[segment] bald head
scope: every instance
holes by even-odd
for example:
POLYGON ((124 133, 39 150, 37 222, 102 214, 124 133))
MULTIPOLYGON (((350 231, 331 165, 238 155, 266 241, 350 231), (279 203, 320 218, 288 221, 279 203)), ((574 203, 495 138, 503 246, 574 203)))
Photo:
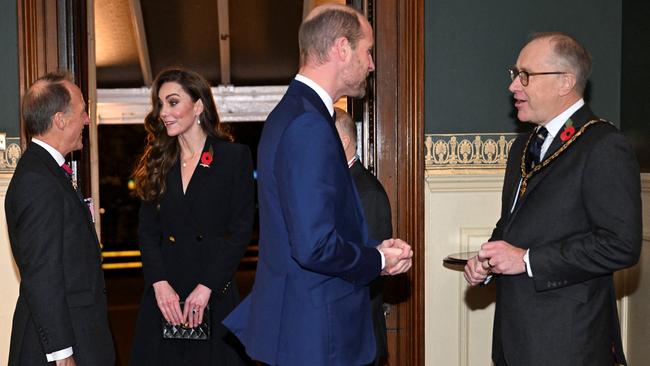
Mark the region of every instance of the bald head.
POLYGON ((335 107, 335 125, 344 148, 346 159, 351 159, 356 153, 357 141, 356 126, 351 116, 341 108, 335 107))
POLYGON ((31 136, 39 136, 45 134, 51 126, 53 116, 58 112, 68 112, 71 102, 71 96, 68 84, 72 85, 68 74, 64 72, 57 72, 55 73, 49 73, 37 80, 28 90, 23 98, 22 109, 22 113, 28 135, 31 136))
POLYGON ((557 66, 565 70, 570 70, 576 77, 576 83, 575 87, 578 94, 582 96, 584 93, 588 79, 591 73, 592 64, 592 60, 590 55, 586 48, 570 35, 562 32, 543 32, 533 34, 529 43, 544 41, 550 42, 553 53, 549 57, 548 62, 557 66))
POLYGON ((368 23, 362 14, 353 8, 344 5, 336 4, 326 4, 314 8, 303 21, 300 27, 299 34, 300 62, 301 66, 311 63, 318 64, 323 64, 329 60, 329 52, 336 39, 343 37, 347 39, 354 50, 358 42, 363 36, 362 23, 368 23))

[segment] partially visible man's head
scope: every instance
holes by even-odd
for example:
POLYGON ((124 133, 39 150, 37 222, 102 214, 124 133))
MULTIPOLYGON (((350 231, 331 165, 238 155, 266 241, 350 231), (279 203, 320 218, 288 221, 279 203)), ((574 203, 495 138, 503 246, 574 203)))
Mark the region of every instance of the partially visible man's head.
POLYGON ((357 139, 356 126, 351 116, 341 108, 335 107, 335 125, 342 142, 345 153, 348 160, 352 158, 356 154, 357 139))
POLYGON ((531 40, 520 52, 515 69, 529 74, 527 85, 522 84, 521 76, 515 76, 509 88, 513 94, 519 120, 544 125, 582 97, 591 68, 591 59, 587 51, 573 38, 563 33, 539 33, 534 35, 531 40))
POLYGON ((70 81, 68 73, 63 72, 47 73, 36 81, 29 89, 23 99, 23 117, 28 135, 32 137, 41 137, 52 134, 52 137, 48 143, 59 150, 63 155, 82 148, 82 134, 84 126, 90 122, 86 110, 86 106, 80 89, 70 81))

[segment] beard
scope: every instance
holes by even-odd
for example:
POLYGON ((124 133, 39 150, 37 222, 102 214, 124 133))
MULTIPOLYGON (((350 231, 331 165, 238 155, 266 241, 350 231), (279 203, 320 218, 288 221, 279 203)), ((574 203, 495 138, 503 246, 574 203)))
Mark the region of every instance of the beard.
POLYGON ((349 94, 350 97, 355 98, 361 98, 365 97, 366 93, 366 87, 367 83, 365 77, 361 82, 357 83, 356 87, 354 88, 352 93, 349 94))
POLYGON ((355 75, 351 75, 345 80, 346 90, 347 88, 345 95, 349 97, 356 98, 361 98, 365 97, 366 93, 366 89, 368 73, 359 73, 358 77, 355 75))

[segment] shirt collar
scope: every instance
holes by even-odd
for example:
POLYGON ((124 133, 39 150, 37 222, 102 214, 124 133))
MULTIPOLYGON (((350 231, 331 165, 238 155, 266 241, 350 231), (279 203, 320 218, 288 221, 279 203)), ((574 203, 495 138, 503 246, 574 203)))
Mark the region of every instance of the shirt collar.
POLYGON ((40 146, 46 150, 55 160, 59 166, 60 166, 65 163, 65 159, 63 155, 57 150, 48 144, 43 141, 36 138, 32 138, 32 142, 40 146))
POLYGON ((359 156, 355 155, 347 162, 349 168, 351 168, 355 163, 358 159, 358 157, 359 156))
POLYGON ((295 80, 303 83, 315 91, 321 99, 325 105, 331 117, 334 115, 334 109, 333 102, 331 97, 322 87, 312 80, 305 76, 300 74, 295 75, 295 80))
POLYGON ((554 118, 545 125, 544 126, 547 130, 550 136, 554 138, 570 117, 579 109, 585 104, 584 99, 581 98, 563 112, 554 118))

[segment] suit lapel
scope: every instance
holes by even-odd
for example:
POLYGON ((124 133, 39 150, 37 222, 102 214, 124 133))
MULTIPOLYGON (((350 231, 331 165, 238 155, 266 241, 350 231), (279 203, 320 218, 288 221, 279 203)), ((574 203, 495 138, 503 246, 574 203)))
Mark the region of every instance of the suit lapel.
POLYGON ((74 201, 78 203, 80 207, 84 207, 87 212, 87 207, 79 198, 70 180, 65 174, 62 168, 58 166, 54 158, 44 149, 40 146, 34 143, 30 143, 29 147, 44 164, 48 170, 67 193, 74 198, 74 201))
POLYGON ((60 185, 72 201, 74 201, 78 208, 82 211, 88 225, 90 231, 95 239, 96 247, 100 252, 99 242, 89 210, 88 206, 80 200, 78 194, 73 187, 71 182, 61 167, 57 165, 56 160, 47 151, 37 144, 31 142, 28 146, 43 163, 44 165, 60 185))
MULTIPOLYGON (((207 137, 200 158, 199 162, 194 171, 186 190, 185 195, 186 201, 191 201, 191 198, 199 192, 204 192, 203 187, 209 180, 210 174, 215 170, 214 166, 216 165, 215 161, 215 142, 211 137, 207 137), (203 159, 206 154, 211 156, 209 164, 204 164, 203 159)), ((180 171, 178 176, 180 177, 180 171)))
POLYGON ((312 107, 317 111, 327 120, 333 123, 333 119, 324 103, 318 94, 311 88, 305 84, 301 82, 294 79, 289 86, 286 94, 292 94, 303 98, 307 100, 312 107))
MULTIPOLYGON (((524 205, 528 197, 531 195, 553 168, 554 161, 546 167, 542 169, 529 180, 527 185, 526 192, 511 215, 511 220, 513 219, 520 207, 524 205)), ((575 112, 570 118, 576 131, 580 129, 585 124, 592 119, 596 118, 586 104, 575 112)), ((545 161, 565 143, 561 137, 564 130, 564 126, 556 135, 544 156, 545 161)), ((511 202, 514 202, 514 196, 519 194, 519 192, 514 190, 511 202)), ((570 147, 562 153, 571 154, 571 150, 570 147)), ((519 151, 519 155, 523 156, 523 151, 519 151)), ((561 159, 560 155, 557 159, 561 159)))
MULTIPOLYGON (((333 134, 338 141, 338 133, 336 130, 333 116, 329 114, 329 111, 320 97, 314 90, 305 84, 294 79, 291 83, 287 91, 287 94, 294 95, 307 101, 312 108, 322 115, 325 120, 329 122, 333 134)), ((341 162, 345 165, 347 173, 346 178, 355 198, 355 215, 359 224, 364 242, 367 243, 368 241, 367 227, 359 195, 354 182, 347 166, 347 162, 341 143, 338 147, 341 162)), ((361 164, 358 160, 356 163, 361 164)))
MULTIPOLYGON (((586 123, 590 120, 596 118, 591 111, 587 105, 585 104, 573 114, 570 118, 573 122, 573 125, 576 131, 578 130, 586 123)), ((561 136, 564 130, 564 126, 555 136, 544 157, 547 158, 560 148, 564 143, 562 140, 561 136)))
POLYGON ((196 230, 200 231, 198 222, 193 215, 192 204, 195 200, 203 198, 198 194, 201 192, 209 192, 209 189, 205 189, 204 186, 209 184, 211 175, 215 173, 218 165, 218 140, 208 135, 199 162, 191 177, 186 190, 183 195, 181 172, 180 165, 178 160, 174 165, 168 174, 167 182, 168 188, 167 197, 175 201, 174 207, 178 207, 183 211, 188 223, 196 230), (209 163, 203 160, 206 153, 212 155, 209 163))

